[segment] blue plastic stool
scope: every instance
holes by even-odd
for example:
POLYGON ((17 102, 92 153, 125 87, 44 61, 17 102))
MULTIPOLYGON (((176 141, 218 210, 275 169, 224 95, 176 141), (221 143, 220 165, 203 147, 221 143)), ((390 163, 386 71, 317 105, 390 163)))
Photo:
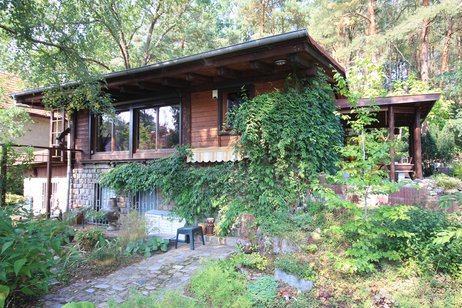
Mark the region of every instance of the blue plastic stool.
POLYGON ((178 241, 179 242, 184 242, 188 243, 188 241, 191 245, 191 249, 194 250, 194 234, 199 233, 200 233, 202 240, 204 246, 205 244, 204 236, 203 234, 202 227, 198 226, 188 226, 177 229, 177 231, 175 243, 175 248, 177 248, 178 241), (185 235, 185 241, 178 240, 178 236, 181 234, 185 235))

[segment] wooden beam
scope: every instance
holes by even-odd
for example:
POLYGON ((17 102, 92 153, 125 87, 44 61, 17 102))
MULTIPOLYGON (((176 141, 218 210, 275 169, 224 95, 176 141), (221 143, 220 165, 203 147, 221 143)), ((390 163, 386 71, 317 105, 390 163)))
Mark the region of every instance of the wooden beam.
POLYGON ((217 69, 217 75, 224 78, 231 79, 238 79, 242 76, 241 75, 238 71, 234 70, 224 67, 220 67, 218 68, 217 69))
POLYGON ((135 86, 143 90, 154 92, 165 91, 165 87, 158 83, 148 82, 141 82, 141 81, 135 83, 135 86))
POLYGON ((183 95, 181 101, 181 115, 182 119, 181 132, 181 144, 184 145, 191 145, 191 97, 190 93, 186 93, 188 94, 183 95))
POLYGON ((414 124, 410 125, 409 124, 408 130, 409 134, 408 147, 409 158, 410 156, 412 158, 412 162, 409 163, 414 163, 414 148, 413 143, 414 145, 413 134, 413 130, 414 124))
POLYGON ((185 88, 190 86, 190 83, 186 81, 170 78, 163 78, 162 81, 162 85, 167 86, 178 88, 185 88))
POLYGON ((186 76, 186 80, 192 82, 196 82, 210 84, 208 85, 213 84, 213 78, 211 77, 204 76, 199 74, 191 73, 187 73, 186 76))
POLYGON ((311 62, 303 58, 298 54, 291 54, 289 57, 289 61, 293 64, 297 66, 305 67, 306 68, 310 68, 314 67, 314 64, 311 62))
MULTIPOLYGON (((388 116, 389 132, 389 139, 392 144, 394 142, 394 138, 395 120, 394 108, 393 106, 389 106, 388 116)), ((390 148, 390 171, 389 169, 390 175, 390 179, 393 183, 395 180, 395 166, 394 162, 395 150, 393 144, 390 148)))
POLYGON ((269 74, 273 72, 274 70, 274 66, 260 61, 254 61, 250 62, 250 68, 253 70, 263 74, 269 74))
POLYGON ((422 158, 421 135, 421 111, 420 106, 416 108, 414 124, 413 136, 414 144, 414 159, 415 177, 419 179, 423 179, 422 164, 422 158))
POLYGON ((52 150, 50 147, 48 150, 47 165, 46 172, 47 176, 46 187, 46 200, 45 198, 46 206, 46 214, 47 218, 50 218, 51 214, 51 206, 52 186, 52 150))
POLYGON ((1 151, 0 172, 0 207, 6 206, 5 205, 6 195, 6 191, 7 171, 7 149, 6 145, 2 145, 1 147, 1 151))

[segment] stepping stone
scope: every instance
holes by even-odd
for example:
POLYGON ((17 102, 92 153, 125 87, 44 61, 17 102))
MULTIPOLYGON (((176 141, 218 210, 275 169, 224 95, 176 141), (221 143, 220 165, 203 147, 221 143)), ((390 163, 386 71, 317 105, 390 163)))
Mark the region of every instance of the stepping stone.
POLYGON ((114 285, 112 287, 113 290, 120 291, 124 291, 125 289, 125 288, 120 286, 114 285))
POLYGON ((84 290, 88 293, 94 293, 96 290, 92 288, 91 288, 84 290))
POLYGON ((110 287, 109 285, 105 284, 99 284, 94 286, 96 287, 94 288, 102 289, 106 289, 110 287))

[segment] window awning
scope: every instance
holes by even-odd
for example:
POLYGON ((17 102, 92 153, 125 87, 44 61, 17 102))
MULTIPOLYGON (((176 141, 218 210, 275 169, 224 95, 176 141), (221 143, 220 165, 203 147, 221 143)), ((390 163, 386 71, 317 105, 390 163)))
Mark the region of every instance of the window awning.
POLYGON ((206 148, 198 148, 192 149, 192 156, 187 158, 187 162, 194 163, 207 163, 222 162, 237 161, 243 159, 239 154, 235 153, 235 149, 232 147, 208 147, 206 148))

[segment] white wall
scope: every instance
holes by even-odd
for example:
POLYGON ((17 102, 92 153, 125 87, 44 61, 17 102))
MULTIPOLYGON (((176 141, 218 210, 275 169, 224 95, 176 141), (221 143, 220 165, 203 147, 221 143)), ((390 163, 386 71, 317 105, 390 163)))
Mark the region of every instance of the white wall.
MULTIPOLYGON (((44 188, 46 185, 46 178, 24 178, 24 196, 32 201, 32 210, 37 213, 46 213, 46 210, 43 195, 46 193, 44 188)), ((66 197, 66 192, 67 182, 66 178, 52 178, 52 187, 55 183, 55 192, 52 196, 52 202, 51 206, 52 214, 55 207, 58 206, 62 212, 65 212, 66 197)))

